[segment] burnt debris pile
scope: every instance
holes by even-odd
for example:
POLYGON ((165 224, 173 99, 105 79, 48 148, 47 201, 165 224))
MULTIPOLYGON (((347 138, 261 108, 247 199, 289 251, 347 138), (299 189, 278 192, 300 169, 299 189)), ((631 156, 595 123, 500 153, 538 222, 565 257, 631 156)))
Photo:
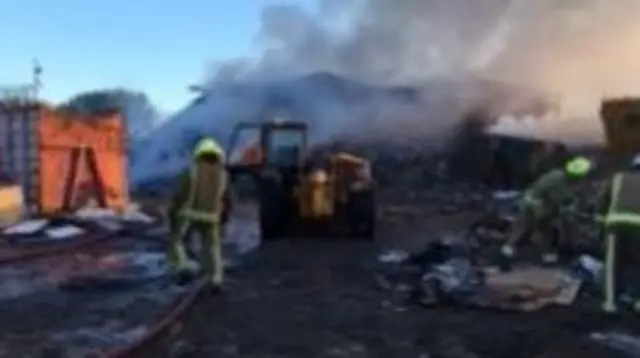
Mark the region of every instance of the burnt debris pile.
POLYGON ((322 151, 347 151, 371 159, 374 174, 379 184, 384 187, 405 186, 417 189, 433 188, 444 182, 460 184, 464 183, 473 186, 504 190, 514 190, 521 189, 536 177, 566 160, 569 150, 562 144, 496 134, 491 134, 486 131, 487 125, 492 122, 483 112, 473 112, 465 117, 446 140, 436 144, 434 140, 405 140, 401 138, 395 141, 374 142, 358 141, 336 141, 322 146, 322 151))

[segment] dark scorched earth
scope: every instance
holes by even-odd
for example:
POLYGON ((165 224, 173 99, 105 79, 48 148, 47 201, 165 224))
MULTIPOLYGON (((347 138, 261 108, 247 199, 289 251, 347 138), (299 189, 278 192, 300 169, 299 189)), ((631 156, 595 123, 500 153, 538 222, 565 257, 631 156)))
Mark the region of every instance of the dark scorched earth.
POLYGON ((375 244, 363 241, 327 241, 313 240, 283 241, 266 244, 248 256, 240 267, 230 272, 226 291, 218 296, 203 296, 182 322, 142 357, 350 357, 436 358, 481 357, 499 358, 614 357, 625 356, 590 339, 589 333, 614 329, 632 333, 640 330, 640 324, 634 315, 615 318, 605 316, 598 312, 598 302, 593 296, 583 292, 575 304, 569 307, 545 309, 531 313, 519 313, 444 307, 426 308, 381 287, 376 280, 381 264, 377 258, 380 253, 392 248, 415 251, 429 241, 444 235, 460 235, 474 222, 483 216, 491 199, 475 189, 461 188, 429 190, 384 190, 381 196, 381 215, 378 238, 375 244))

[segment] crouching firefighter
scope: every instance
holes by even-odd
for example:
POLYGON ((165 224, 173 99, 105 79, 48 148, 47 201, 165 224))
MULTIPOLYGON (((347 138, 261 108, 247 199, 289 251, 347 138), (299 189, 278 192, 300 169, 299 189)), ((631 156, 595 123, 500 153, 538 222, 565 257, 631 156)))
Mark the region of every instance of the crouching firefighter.
POLYGON ((225 167, 224 152, 217 142, 209 137, 199 141, 194 150, 194 162, 190 170, 183 172, 179 179, 179 185, 173 197, 169 212, 170 232, 169 262, 180 283, 184 284, 193 278, 193 274, 186 266, 188 260, 184 242, 192 231, 198 232, 201 238, 201 247, 200 260, 203 273, 214 292, 221 289, 223 282, 223 264, 221 238, 221 231, 231 209, 230 191, 228 189, 228 174, 225 167))
POLYGON ((640 312, 640 292, 635 282, 638 278, 637 271, 640 266, 640 154, 633 161, 630 169, 623 172, 616 173, 609 182, 605 184, 603 194, 599 203, 601 216, 597 218, 602 225, 605 242, 604 291, 604 298, 602 309, 606 312, 612 313, 617 311, 620 299, 626 296, 629 300, 633 310, 640 312))
POLYGON ((520 211, 509 238, 506 244, 502 246, 501 253, 506 267, 515 254, 517 244, 525 237, 532 237, 534 242, 540 242, 545 246, 542 257, 542 261, 549 264, 554 263, 558 260, 558 247, 563 236, 562 207, 563 203, 571 193, 571 187, 589 174, 592 164, 589 159, 582 157, 576 157, 567 162, 563 168, 556 168, 538 178, 524 193, 520 203, 520 211))

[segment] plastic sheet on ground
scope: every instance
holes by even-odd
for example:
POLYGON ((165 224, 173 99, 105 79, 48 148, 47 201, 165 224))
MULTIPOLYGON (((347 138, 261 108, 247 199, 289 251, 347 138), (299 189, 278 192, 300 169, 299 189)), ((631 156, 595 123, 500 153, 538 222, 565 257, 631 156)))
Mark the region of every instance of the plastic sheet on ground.
POLYGON ((481 306, 492 307, 509 310, 532 311, 553 305, 567 306, 573 304, 582 285, 582 281, 569 275, 565 270, 557 268, 531 267, 516 268, 510 272, 504 273, 494 270, 486 272, 484 289, 480 291, 472 301, 481 306))
MULTIPOLYGON (((507 310, 532 311, 551 305, 571 305, 575 300, 583 282, 567 270, 560 268, 533 266, 517 266, 508 272, 502 272, 495 267, 479 266, 475 265, 470 258, 470 248, 455 242, 451 243, 437 242, 432 244, 422 253, 406 258, 391 251, 379 259, 394 264, 401 261, 405 268, 413 267, 413 278, 409 278, 411 282, 419 281, 415 287, 419 302, 429 306, 444 304, 453 304, 461 306, 507 310), (415 269, 420 273, 416 277, 415 269)), ((396 285, 395 290, 399 290, 400 285, 396 285)))
POLYGON ((448 267, 447 271, 441 270, 425 275, 427 286, 422 290, 426 296, 437 294, 441 296, 435 298, 434 305, 443 300, 448 300, 456 304, 481 308, 491 308, 504 310, 533 311, 552 305, 571 305, 576 298, 581 285, 581 281, 572 277, 559 269, 536 267, 518 268, 506 273, 500 272, 496 269, 484 269, 480 272, 473 273, 468 265, 458 265, 454 266, 450 263, 441 266, 448 267), (434 288, 434 282, 439 285, 434 288))

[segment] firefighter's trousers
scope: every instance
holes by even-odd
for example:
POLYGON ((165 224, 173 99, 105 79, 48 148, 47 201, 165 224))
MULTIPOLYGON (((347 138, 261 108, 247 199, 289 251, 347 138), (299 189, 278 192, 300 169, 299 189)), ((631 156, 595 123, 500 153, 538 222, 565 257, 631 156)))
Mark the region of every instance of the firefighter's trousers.
POLYGON ((224 273, 220 225, 191 219, 181 218, 172 226, 170 237, 170 245, 168 255, 169 263, 174 272, 179 272, 185 269, 187 258, 185 243, 194 231, 200 235, 201 243, 200 261, 203 273, 208 281, 215 285, 222 285, 224 273))
MULTIPOLYGON (((640 298, 640 291, 634 281, 638 280, 638 270, 640 266, 640 230, 625 229, 612 231, 606 233, 605 242, 605 265, 604 269, 603 290, 604 293, 603 310, 607 312, 613 312, 617 311, 617 300, 624 294, 628 294, 635 302, 634 306, 638 306, 640 298)), ((636 310, 640 307, 634 307, 636 310)))
POLYGON ((519 243, 528 238, 541 245, 545 253, 557 253, 560 242, 563 238, 564 233, 563 222, 554 213, 549 211, 542 213, 535 208, 529 205, 522 205, 520 212, 512 228, 507 244, 511 248, 515 249, 519 243))

